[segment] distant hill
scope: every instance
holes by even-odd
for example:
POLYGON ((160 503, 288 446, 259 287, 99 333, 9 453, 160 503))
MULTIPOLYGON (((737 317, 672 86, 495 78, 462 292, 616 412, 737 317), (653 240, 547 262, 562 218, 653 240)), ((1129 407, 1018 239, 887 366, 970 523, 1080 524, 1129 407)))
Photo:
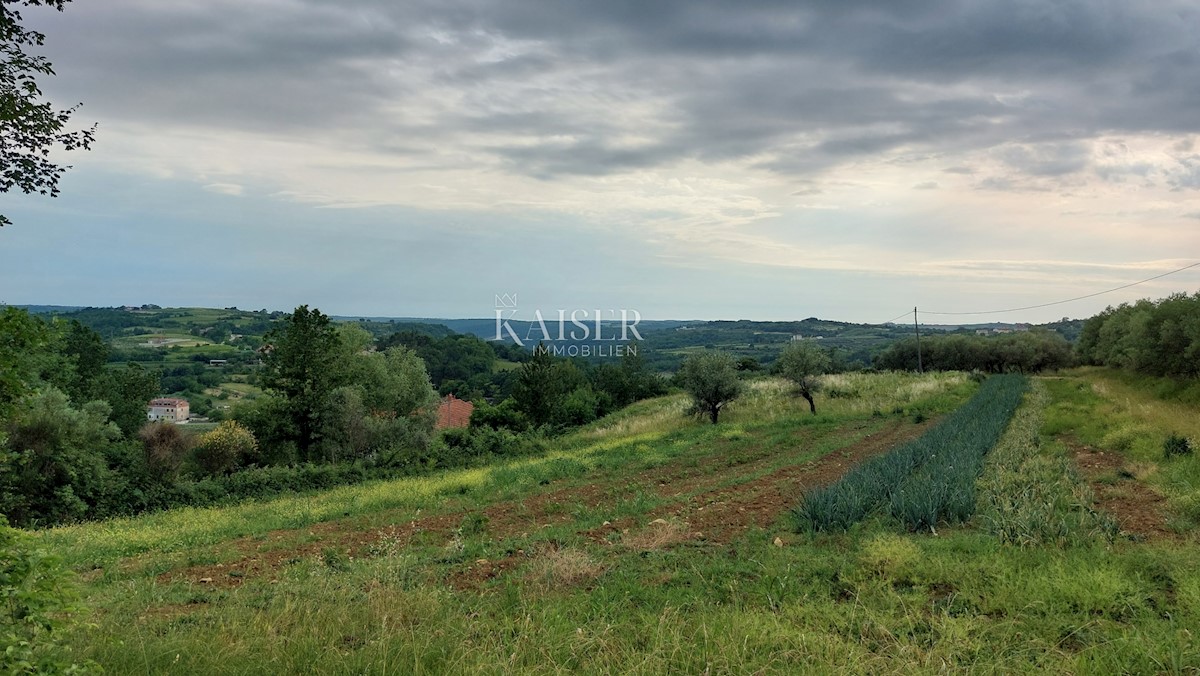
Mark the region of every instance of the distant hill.
POLYGON ((21 308, 33 314, 47 314, 67 312, 83 309, 83 306, 38 305, 14 305, 13 307, 21 308))
MULTIPOLYGON (((811 317, 793 321, 716 320, 642 320, 635 326, 643 340, 637 343, 637 352, 655 368, 672 371, 687 354, 701 349, 719 349, 769 366, 786 344, 794 340, 814 340, 833 350, 839 362, 846 367, 871 365, 873 357, 895 341, 913 335, 911 323, 861 324, 811 317)), ((273 324, 288 315, 279 311, 202 308, 162 308, 150 305, 102 308, 26 304, 28 311, 81 321, 118 346, 126 346, 132 338, 154 334, 183 334, 245 350, 255 348, 273 324)), ((401 331, 414 331, 439 338, 457 333, 473 335, 487 341, 496 340, 497 324, 495 317, 455 319, 422 317, 334 316, 335 321, 357 323, 379 339, 401 331)), ((584 321, 588 334, 567 319, 560 331, 556 316, 544 318, 554 347, 566 350, 593 345, 592 356, 613 357, 621 322, 606 319, 600 323, 602 341, 596 341, 594 321, 584 321)), ((510 318, 501 330, 503 342, 513 343, 512 333, 529 349, 545 337, 538 323, 523 319, 510 318)), ((921 324, 923 330, 953 332, 1028 330, 1032 325, 994 322, 969 324, 921 324)), ((1084 320, 1063 320, 1041 326, 1058 332, 1072 342, 1077 339, 1084 320)), ((586 354, 581 349, 569 354, 586 354)))

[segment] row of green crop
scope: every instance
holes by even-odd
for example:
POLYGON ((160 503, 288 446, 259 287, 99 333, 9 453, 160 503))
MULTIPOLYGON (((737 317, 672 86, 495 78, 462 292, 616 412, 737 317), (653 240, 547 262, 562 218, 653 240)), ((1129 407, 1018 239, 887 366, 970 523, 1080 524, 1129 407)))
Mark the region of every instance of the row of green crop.
POLYGON ((1062 547, 1096 541, 1111 541, 1118 529, 1112 518, 1092 506, 1093 496, 1088 484, 1081 479, 1059 442, 1044 440, 1040 433, 1049 399, 1046 386, 1040 381, 1034 383, 1024 405, 1017 412, 1007 430, 987 459, 983 474, 977 483, 979 491, 979 523, 984 530, 993 534, 1003 543, 1025 547, 1049 545, 1062 547))
POLYGON ((975 484, 982 468, 984 456, 997 442, 1019 404, 1027 386, 1025 376, 1012 374, 989 377, 969 401, 920 438, 859 466, 834 484, 807 493, 794 513, 799 531, 845 530, 873 513, 887 512, 911 530, 932 529, 940 522, 960 522, 970 517, 975 507, 975 484))

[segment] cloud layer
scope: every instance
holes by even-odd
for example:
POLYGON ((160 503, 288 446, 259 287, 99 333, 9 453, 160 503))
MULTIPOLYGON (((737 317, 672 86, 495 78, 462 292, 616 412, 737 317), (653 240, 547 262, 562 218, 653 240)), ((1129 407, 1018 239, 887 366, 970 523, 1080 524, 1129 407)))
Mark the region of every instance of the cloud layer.
POLYGON ((1006 267, 956 266, 955 260, 1058 261, 1112 271, 1196 252, 1195 215, 1200 209, 1200 9, 1192 2, 1131 3, 1120 0, 893 2, 719 2, 715 0, 568 2, 519 0, 357 1, 107 0, 36 16, 60 75, 47 89, 55 97, 86 102, 79 116, 100 120, 102 137, 91 163, 107 171, 190 181, 215 195, 341 207, 394 207, 491 215, 498 225, 539 214, 596 234, 610 232, 657 254, 665 267, 732 264, 936 276, 1006 274, 1006 267))

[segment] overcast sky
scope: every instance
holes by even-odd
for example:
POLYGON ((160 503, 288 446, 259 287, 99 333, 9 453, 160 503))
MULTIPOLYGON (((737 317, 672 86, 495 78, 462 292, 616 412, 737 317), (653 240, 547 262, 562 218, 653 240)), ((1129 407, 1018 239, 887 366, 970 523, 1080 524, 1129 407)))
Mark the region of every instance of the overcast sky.
MULTIPOLYGON (((0 302, 86 305, 155 304, 284 309, 306 302, 334 315, 490 317, 496 294, 517 294, 520 309, 628 308, 651 318, 837 319, 881 323, 907 310, 980 311, 1052 302, 1129 283, 1200 261, 1200 6, 1196 2, 917 0, 783 2, 519 0, 79 0, 62 12, 28 8, 26 22, 42 30, 58 75, 41 83, 56 105, 83 103, 74 120, 100 123, 93 151, 60 156, 72 165, 57 199, 4 195, 0 210, 15 223, 0 230, 0 302)), ((965 320, 1037 321, 1089 316, 1110 303, 1200 289, 1200 267, 1131 289, 1067 305, 965 320)))

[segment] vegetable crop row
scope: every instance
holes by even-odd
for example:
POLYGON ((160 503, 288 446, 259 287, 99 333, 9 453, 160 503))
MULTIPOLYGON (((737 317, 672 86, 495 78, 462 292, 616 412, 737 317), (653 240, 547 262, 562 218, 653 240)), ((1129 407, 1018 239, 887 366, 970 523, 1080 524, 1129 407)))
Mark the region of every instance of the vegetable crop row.
POLYGON ((794 513, 798 531, 844 531, 873 513, 888 513, 912 530, 932 529, 939 523, 963 521, 971 516, 975 508, 975 483, 982 469, 985 455, 996 444, 1019 405, 1028 383, 1024 375, 1010 374, 989 377, 971 399, 918 439, 856 467, 835 483, 807 493, 794 513))

